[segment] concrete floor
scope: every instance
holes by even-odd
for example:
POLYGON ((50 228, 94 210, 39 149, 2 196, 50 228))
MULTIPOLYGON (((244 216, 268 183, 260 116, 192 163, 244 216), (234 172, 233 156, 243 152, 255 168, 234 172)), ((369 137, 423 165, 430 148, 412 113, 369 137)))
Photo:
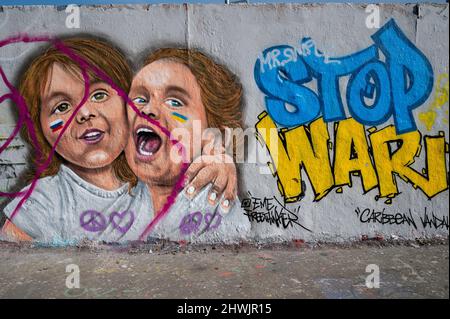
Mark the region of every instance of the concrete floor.
POLYGON ((368 245, 351 245, 347 247, 326 245, 318 248, 312 248, 305 244, 288 247, 218 247, 192 248, 180 246, 175 249, 157 249, 146 246, 134 247, 46 248, 26 247, 0 242, 0 298, 449 298, 449 258, 448 241, 440 244, 368 245), (378 264, 380 272, 380 288, 368 289, 365 284, 368 264, 378 264), (80 270, 80 288, 66 288, 66 266, 70 264, 77 264, 80 270))

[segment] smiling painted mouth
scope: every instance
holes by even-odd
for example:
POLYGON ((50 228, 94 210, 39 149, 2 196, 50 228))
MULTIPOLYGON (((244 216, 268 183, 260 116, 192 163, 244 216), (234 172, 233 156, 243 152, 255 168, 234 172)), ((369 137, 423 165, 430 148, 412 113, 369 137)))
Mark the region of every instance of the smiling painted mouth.
POLYGON ((90 130, 86 130, 82 136, 79 138, 82 139, 85 143, 90 144, 95 144, 99 142, 103 139, 105 133, 103 131, 96 129, 88 129, 90 130))
POLYGON ((154 155, 160 148, 162 144, 162 140, 160 136, 148 127, 139 127, 135 132, 135 141, 136 145, 137 153, 142 156, 147 157, 154 155))

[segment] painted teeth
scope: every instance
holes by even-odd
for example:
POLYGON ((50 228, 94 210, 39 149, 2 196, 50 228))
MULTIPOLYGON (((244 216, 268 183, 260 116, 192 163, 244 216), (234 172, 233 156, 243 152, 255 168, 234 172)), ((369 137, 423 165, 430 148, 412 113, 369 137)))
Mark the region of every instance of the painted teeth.
POLYGON ((145 143, 145 141, 144 141, 140 143, 139 148, 139 152, 141 155, 148 156, 153 155, 153 153, 151 152, 149 152, 144 149, 145 143))
POLYGON ((154 131, 148 128, 141 128, 139 129, 138 129, 136 133, 138 134, 143 133, 151 133, 154 131))
POLYGON ((91 132, 93 133, 89 133, 85 135, 86 138, 90 138, 95 137, 101 134, 98 132, 91 132))
MULTIPOLYGON (((139 144, 138 150, 139 154, 146 156, 150 156, 153 155, 153 152, 150 152, 146 151, 144 147, 145 147, 146 143, 147 142, 143 141, 139 144)), ((145 133, 154 133, 154 131, 152 129, 143 127, 144 128, 139 128, 136 132, 136 134, 145 133)))

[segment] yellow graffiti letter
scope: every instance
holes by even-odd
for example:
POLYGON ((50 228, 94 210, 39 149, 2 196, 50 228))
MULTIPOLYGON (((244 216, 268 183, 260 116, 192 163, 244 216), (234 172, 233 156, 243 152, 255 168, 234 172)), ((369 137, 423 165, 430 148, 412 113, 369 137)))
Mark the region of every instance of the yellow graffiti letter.
POLYGON ((379 131, 370 134, 370 138, 373 150, 373 155, 379 179, 380 197, 386 197, 398 194, 398 190, 395 178, 394 173, 401 177, 404 180, 412 183, 415 188, 418 187, 430 198, 448 188, 445 154, 445 137, 441 136, 431 137, 425 137, 426 155, 427 170, 423 170, 423 175, 422 175, 410 167, 414 162, 414 158, 420 153, 421 145, 421 136, 420 132, 416 131, 400 135, 396 134, 394 126, 389 126, 379 131), (399 145, 397 150, 393 152, 390 151, 389 143, 396 141, 399 145))
POLYGON ((336 124, 335 146, 334 163, 334 175, 336 185, 351 185, 351 172, 359 171, 360 172, 363 184, 364 192, 367 192, 377 186, 377 178, 369 153, 369 148, 366 137, 364 126, 353 119, 349 118, 336 124))
POLYGON ((280 191, 287 202, 293 202, 298 200, 303 193, 301 179, 301 169, 304 168, 311 182, 315 195, 315 200, 319 200, 328 193, 334 184, 328 150, 329 135, 327 129, 327 127, 322 118, 314 121, 309 126, 302 126, 292 129, 279 132, 275 144, 267 134, 275 129, 276 125, 265 112, 259 116, 260 120, 255 126, 264 141, 272 157, 278 178, 280 191))

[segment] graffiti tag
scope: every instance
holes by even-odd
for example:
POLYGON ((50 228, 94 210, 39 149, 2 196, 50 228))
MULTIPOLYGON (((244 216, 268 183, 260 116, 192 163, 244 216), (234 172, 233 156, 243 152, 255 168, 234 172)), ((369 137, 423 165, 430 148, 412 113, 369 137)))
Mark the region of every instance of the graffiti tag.
POLYGON ((420 132, 416 131, 398 135, 392 125, 378 130, 374 127, 367 129, 369 136, 367 140, 365 127, 351 118, 341 121, 335 125, 334 156, 332 161, 329 152, 333 148, 327 126, 322 118, 316 120, 309 125, 300 126, 292 129, 281 130, 275 140, 268 134, 276 128, 276 123, 264 112, 259 116, 260 120, 256 125, 260 138, 266 145, 276 170, 273 175, 278 177, 280 191, 286 202, 292 202, 299 201, 304 195, 304 188, 301 175, 301 170, 305 170, 311 183, 315 196, 315 201, 321 200, 336 186, 341 193, 344 185, 352 186, 352 175, 360 176, 365 194, 378 186, 379 194, 374 199, 387 198, 385 204, 390 204, 393 198, 399 194, 397 179, 400 178, 404 181, 421 190, 428 198, 432 198, 438 194, 448 189, 446 155, 449 151, 448 144, 445 140, 444 132, 431 136, 422 136, 420 132), (425 150, 426 167, 420 172, 412 167, 416 157, 425 150))
MULTIPOLYGON (((386 213, 384 209, 378 211, 374 209, 366 208, 362 209, 358 207, 355 210, 356 215, 361 223, 375 223, 383 225, 401 225, 406 224, 412 227, 417 230, 418 228, 417 224, 412 214, 411 208, 406 215, 406 213, 386 213)), ((436 215, 432 211, 431 216, 428 212, 426 207, 425 207, 423 215, 419 217, 420 223, 424 229, 428 228, 437 230, 440 229, 449 229, 449 217, 444 215, 440 217, 436 215)))
MULTIPOLYGON (((285 229, 289 227, 299 226, 304 229, 310 231, 310 230, 300 224, 298 220, 299 218, 297 214, 289 209, 274 196, 261 198, 252 196, 250 192, 248 192, 249 197, 242 200, 241 207, 245 210, 245 214, 251 222, 253 221, 257 223, 267 223, 285 229)), ((298 213, 300 207, 296 209, 298 213)))
MULTIPOLYGON (((375 44, 365 49, 345 57, 328 59, 316 54, 299 54, 292 46, 284 45, 269 48, 264 51, 262 58, 257 59, 254 68, 254 76, 259 89, 266 94, 265 102, 267 110, 274 121, 281 126, 290 127, 306 124, 322 115, 325 122, 340 121, 346 118, 339 85, 339 78, 346 76, 350 76, 345 95, 350 115, 359 122, 366 125, 378 125, 384 123, 393 115, 397 133, 404 133, 416 130, 416 124, 411 111, 423 104, 430 94, 433 86, 433 72, 431 64, 423 54, 403 33, 393 19, 371 36, 375 44), (317 94, 305 85, 314 79, 318 82, 317 94), (275 57, 276 61, 266 68, 267 60, 272 61, 275 57), (384 62, 380 57, 380 52, 385 56, 384 62), (329 63, 329 61, 337 61, 340 63, 329 63)), ((302 46, 311 41, 305 37, 301 42, 302 46)), ((309 50, 316 51, 314 44, 309 44, 309 50)))

